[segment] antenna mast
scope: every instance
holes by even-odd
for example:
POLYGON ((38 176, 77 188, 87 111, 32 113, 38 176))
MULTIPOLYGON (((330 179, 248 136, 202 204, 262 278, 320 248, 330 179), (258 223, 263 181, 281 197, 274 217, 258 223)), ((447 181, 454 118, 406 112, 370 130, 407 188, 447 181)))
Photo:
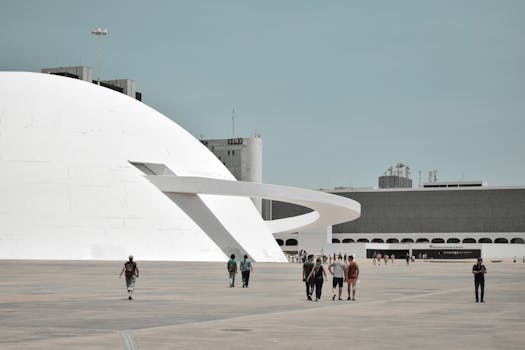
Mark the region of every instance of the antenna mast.
POLYGON ((232 112, 232 138, 235 138, 235 109, 233 109, 232 112))

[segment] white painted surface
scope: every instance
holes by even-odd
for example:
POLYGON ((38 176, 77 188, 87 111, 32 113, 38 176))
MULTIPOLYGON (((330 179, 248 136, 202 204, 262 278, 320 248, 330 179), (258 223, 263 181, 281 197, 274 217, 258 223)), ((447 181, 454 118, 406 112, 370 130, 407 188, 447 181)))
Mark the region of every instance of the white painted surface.
MULTIPOLYGON (((131 253, 138 259, 163 260, 222 261, 227 257, 208 236, 185 213, 147 181, 128 161, 138 159, 165 164, 178 175, 207 177, 228 180, 235 180, 222 163, 197 140, 175 123, 144 104, 124 95, 96 85, 73 79, 37 73, 1 72, 0 77, 0 259, 121 259, 131 253)), ((250 241, 248 254, 259 257, 258 261, 285 261, 284 255, 249 198, 202 195, 201 197, 223 224, 241 241, 250 241)))

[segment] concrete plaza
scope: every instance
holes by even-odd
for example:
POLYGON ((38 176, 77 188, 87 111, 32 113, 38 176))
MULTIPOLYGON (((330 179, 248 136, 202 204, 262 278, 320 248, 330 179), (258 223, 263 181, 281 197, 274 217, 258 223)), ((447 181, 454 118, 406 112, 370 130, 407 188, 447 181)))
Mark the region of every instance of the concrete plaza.
POLYGON ((235 288, 228 288, 225 263, 143 262, 138 260, 142 276, 138 279, 134 301, 127 300, 124 281, 117 278, 122 262, 0 261, 0 349, 312 349, 345 347, 359 349, 521 349, 525 348, 525 264, 519 263, 486 261, 486 304, 474 303, 472 261, 454 262, 416 262, 407 267, 401 259, 387 266, 373 266, 369 260, 359 261, 361 272, 357 301, 331 301, 331 283, 324 282, 322 302, 306 302, 300 264, 255 264, 250 287, 243 290, 239 280, 235 288))

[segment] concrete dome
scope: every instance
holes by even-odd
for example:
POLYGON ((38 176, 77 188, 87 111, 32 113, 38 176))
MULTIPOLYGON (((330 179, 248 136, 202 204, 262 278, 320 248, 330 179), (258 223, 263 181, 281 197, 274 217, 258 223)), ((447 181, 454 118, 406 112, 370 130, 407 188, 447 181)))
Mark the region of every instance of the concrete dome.
MULTIPOLYGON (((132 253, 137 259, 163 260, 224 261, 227 254, 173 202, 156 189, 129 161, 142 161, 163 164, 178 176, 195 176, 226 180, 235 180, 223 164, 196 139, 173 121, 142 103, 106 88, 74 79, 38 73, 0 72, 0 259, 121 259, 132 253)), ((285 261, 284 255, 249 198, 206 195, 198 195, 239 244, 257 261, 285 261)))

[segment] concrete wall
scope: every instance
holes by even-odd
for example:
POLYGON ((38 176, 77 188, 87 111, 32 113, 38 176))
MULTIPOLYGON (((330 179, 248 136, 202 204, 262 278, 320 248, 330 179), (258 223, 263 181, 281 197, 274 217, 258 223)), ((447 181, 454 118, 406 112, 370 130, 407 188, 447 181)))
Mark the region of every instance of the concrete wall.
POLYGON ((525 232, 525 188, 503 189, 439 189, 396 191, 346 192, 337 194, 351 198, 361 203, 362 207, 362 214, 360 218, 352 222, 335 225, 333 229, 333 233, 363 233, 386 232, 414 233, 425 232, 525 232))

